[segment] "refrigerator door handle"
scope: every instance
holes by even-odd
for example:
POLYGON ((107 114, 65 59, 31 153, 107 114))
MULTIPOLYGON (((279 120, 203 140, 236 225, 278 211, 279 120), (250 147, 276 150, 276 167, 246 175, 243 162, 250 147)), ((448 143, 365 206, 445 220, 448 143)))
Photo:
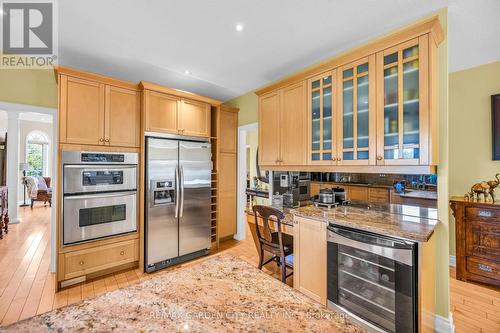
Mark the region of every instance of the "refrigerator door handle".
POLYGON ((179 213, 179 201, 180 195, 179 190, 180 192, 179 179, 179 169, 176 165, 175 172, 175 218, 178 218, 179 213))
POLYGON ((180 178, 181 196, 181 201, 180 203, 179 214, 182 219, 183 214, 184 200, 184 173, 182 165, 180 168, 180 178))

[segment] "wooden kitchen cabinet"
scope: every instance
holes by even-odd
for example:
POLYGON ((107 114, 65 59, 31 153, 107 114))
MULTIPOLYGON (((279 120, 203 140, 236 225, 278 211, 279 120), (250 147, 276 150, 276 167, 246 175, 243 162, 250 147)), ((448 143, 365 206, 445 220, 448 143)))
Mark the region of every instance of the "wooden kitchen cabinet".
POLYGON ((294 166, 306 164, 306 132, 303 130, 307 127, 306 120, 306 92, 305 81, 288 87, 281 90, 280 124, 279 129, 281 131, 280 144, 280 165, 285 166, 294 166))
POLYGON ((59 80, 59 93, 60 97, 59 106, 60 117, 59 138, 60 142, 77 144, 102 145, 104 144, 105 95, 105 85, 102 83, 70 76, 60 75, 59 80))
POLYGON ((212 140, 212 147, 214 164, 213 177, 217 181, 212 183, 212 189, 216 196, 212 198, 212 202, 216 205, 216 209, 211 211, 213 215, 212 234, 212 240, 216 242, 218 246, 220 240, 233 238, 237 231, 237 196, 236 192, 237 188, 237 140, 238 108, 223 105, 213 109, 212 131, 215 136, 212 140))
POLYGON ((390 190, 387 188, 377 188, 372 187, 368 188, 368 201, 372 203, 381 204, 385 204, 390 203, 390 190))
POLYGON ((259 164, 263 166, 275 165, 284 166, 293 166, 304 165, 306 162, 306 133, 304 130, 306 127, 306 91, 305 82, 301 82, 296 84, 286 87, 275 93, 264 96, 260 99, 259 116, 259 143, 259 164))
POLYGON ((293 229, 294 243, 294 271, 293 280, 294 288, 320 303, 326 306, 327 298, 327 282, 326 277, 327 255, 327 224, 323 222, 298 217, 294 217, 294 225, 293 229))
POLYGON ((220 238, 230 237, 236 233, 236 187, 237 177, 236 173, 237 167, 237 155, 232 153, 220 153, 218 157, 218 165, 219 163, 218 172, 219 177, 218 192, 218 203, 219 207, 218 212, 219 212, 218 221, 218 233, 220 238))
POLYGON ((274 92, 261 97, 259 101, 259 148, 258 155, 259 165, 268 166, 279 165, 280 153, 280 96, 279 92, 274 92))
POLYGON ((308 80, 308 129, 310 145, 308 147, 309 152, 308 157, 308 163, 314 165, 331 165, 336 164, 337 149, 336 142, 337 117, 334 113, 334 108, 337 98, 336 99, 337 92, 335 83, 337 79, 336 74, 336 69, 314 77, 308 80))
POLYGON ((190 94, 154 84, 142 81, 140 85, 143 90, 144 102, 143 101, 144 111, 145 130, 149 132, 153 132, 209 138, 211 134, 211 99, 199 96, 201 100, 185 97, 184 95, 190 96, 190 94))
POLYGON ((219 133, 217 137, 219 150, 222 153, 237 153, 237 137, 238 117, 238 109, 230 108, 222 106, 219 112, 219 120, 220 126, 219 133))
POLYGON ((340 91, 337 106, 337 149, 338 153, 337 160, 337 164, 342 165, 375 165, 376 143, 375 84, 375 55, 370 56, 345 65, 338 70, 337 77, 337 90, 340 91))
POLYGON ((180 98, 176 96, 161 93, 153 91, 145 90, 144 95, 145 123, 145 130, 151 132, 157 132, 174 134, 178 134, 177 121, 180 98))
MULTIPOLYGON (((269 170, 287 170, 286 166, 295 166, 294 170, 307 171, 378 173, 435 173, 438 162, 437 48, 444 38, 438 17, 433 17, 393 34, 367 44, 351 52, 337 56, 255 91, 259 97, 259 127, 261 134, 259 142, 260 165, 269 170), (283 97, 283 90, 306 82, 305 125, 302 129, 290 127, 296 136, 295 145, 305 133, 306 137, 305 143, 306 153, 305 161, 301 163, 298 155, 293 158, 293 165, 285 160, 283 152, 293 144, 278 139, 278 132, 285 128, 276 110, 290 111, 283 97)), ((301 112, 294 108, 298 120, 301 112)))
POLYGON ((211 125, 210 118, 210 105, 206 103, 185 99, 181 99, 180 108, 178 111, 178 129, 182 135, 204 137, 210 137, 210 129, 211 125))
POLYGON ((429 37, 425 35, 377 53, 378 105, 377 165, 426 165, 432 162, 429 154, 431 153, 429 87, 429 37))
POLYGON ((97 145, 123 147, 140 147, 140 96, 136 85, 126 82, 112 79, 93 74, 62 67, 58 67, 59 97, 59 112, 60 116, 59 139, 60 143, 91 145, 97 145))
POLYGON ((140 112, 140 94, 137 90, 132 90, 111 86, 106 86, 105 129, 105 133, 106 143, 111 146, 140 147, 140 123, 141 119, 140 112))

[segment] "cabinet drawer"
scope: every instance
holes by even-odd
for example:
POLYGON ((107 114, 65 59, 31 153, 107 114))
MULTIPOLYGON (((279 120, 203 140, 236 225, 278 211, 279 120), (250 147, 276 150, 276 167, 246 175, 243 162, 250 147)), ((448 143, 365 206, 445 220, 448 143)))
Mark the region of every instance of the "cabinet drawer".
POLYGON ((348 200, 364 201, 368 201, 368 188, 364 187, 353 186, 349 186, 348 195, 348 200))
POLYGON ((63 258, 64 266, 64 280, 69 279, 85 275, 110 268, 121 265, 137 261, 139 257, 139 242, 138 238, 133 240, 130 240, 77 251, 65 253, 63 258))
POLYGON ((466 207, 465 212, 466 218, 471 219, 480 219, 495 220, 500 221, 500 210, 484 208, 472 207, 466 207))
POLYGON ((369 188, 368 191, 369 201, 375 203, 389 203, 389 190, 381 188, 369 188))
POLYGON ((466 254, 470 256, 476 256, 498 260, 500 257, 500 222, 490 221, 491 222, 475 221, 467 221, 466 226, 466 254))
POLYGON ((474 274, 493 279, 500 280, 500 264, 495 262, 490 261, 475 257, 467 257, 466 262, 467 272, 474 274))

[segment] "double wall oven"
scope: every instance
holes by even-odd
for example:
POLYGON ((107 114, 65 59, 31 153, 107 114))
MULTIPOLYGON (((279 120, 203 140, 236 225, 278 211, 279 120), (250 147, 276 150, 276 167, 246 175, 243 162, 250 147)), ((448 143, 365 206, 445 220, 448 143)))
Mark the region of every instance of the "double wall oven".
POLYGON ((62 201, 63 212, 62 223, 63 227, 62 240, 64 245, 68 245, 137 231, 137 175, 138 153, 118 153, 71 151, 62 151, 63 191, 62 201))
POLYGON ((357 320, 371 331, 384 332, 418 332, 417 289, 417 243, 340 226, 330 225, 328 229, 327 262, 327 290, 329 307, 347 313, 352 319, 357 320))

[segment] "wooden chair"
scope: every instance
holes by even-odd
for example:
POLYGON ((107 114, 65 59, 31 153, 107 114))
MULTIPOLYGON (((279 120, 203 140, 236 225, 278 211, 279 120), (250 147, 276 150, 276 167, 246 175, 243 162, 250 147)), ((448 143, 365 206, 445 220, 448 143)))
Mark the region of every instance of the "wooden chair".
POLYGON ((47 187, 47 190, 40 190, 40 188, 37 192, 37 197, 31 199, 31 208, 33 208, 33 205, 35 201, 41 201, 44 203, 44 207, 48 201, 50 208, 51 206, 52 200, 51 179, 50 177, 43 177, 44 180, 47 187))
POLYGON ((7 186, 0 186, 0 239, 4 238, 3 237, 3 233, 8 233, 9 216, 8 215, 8 190, 7 186))
POLYGON ((252 207, 255 217, 255 222, 256 234, 258 239, 259 269, 262 269, 262 266, 274 260, 281 268, 281 281, 285 283, 287 277, 291 276, 293 272, 287 275, 286 272, 286 267, 293 268, 293 236, 281 232, 281 222, 284 218, 284 213, 277 209, 267 206, 255 205, 252 207), (276 217, 276 223, 277 231, 272 232, 269 220, 271 216, 276 217), (264 262, 264 251, 271 253, 273 257, 264 262), (262 218, 263 224, 263 234, 261 234, 258 222, 258 217, 262 218))

